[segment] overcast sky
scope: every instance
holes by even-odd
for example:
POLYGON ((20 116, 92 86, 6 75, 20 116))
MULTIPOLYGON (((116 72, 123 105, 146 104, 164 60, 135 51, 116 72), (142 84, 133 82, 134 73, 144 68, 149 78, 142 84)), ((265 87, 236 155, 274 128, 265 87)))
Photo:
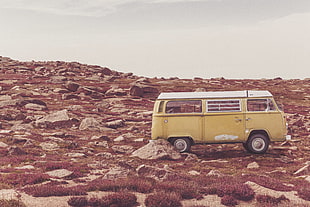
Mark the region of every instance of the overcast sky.
POLYGON ((270 78, 281 77, 286 79, 299 78, 310 78, 310 0, 0 0, 0 55, 23 61, 40 60, 44 61, 51 60, 76 61, 87 64, 94 64, 108 67, 115 70, 125 72, 132 72, 137 75, 152 77, 170 77, 191 78, 196 77, 209 78, 214 77, 237 78, 270 78))

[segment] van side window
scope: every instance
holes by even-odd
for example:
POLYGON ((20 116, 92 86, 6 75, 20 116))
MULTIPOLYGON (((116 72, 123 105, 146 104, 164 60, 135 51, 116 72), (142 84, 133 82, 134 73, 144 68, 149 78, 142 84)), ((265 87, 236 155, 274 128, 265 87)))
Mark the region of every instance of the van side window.
POLYGON ((276 109, 276 108, 272 100, 270 99, 249 99, 251 100, 247 100, 247 110, 250 111, 275 111, 276 109))
POLYGON ((201 113, 202 111, 202 102, 198 100, 189 100, 187 101, 171 101, 167 102, 166 107, 166 113, 201 113))
POLYGON ((241 111, 241 107, 240 100, 213 100, 211 101, 207 101, 207 112, 236 112, 241 111))

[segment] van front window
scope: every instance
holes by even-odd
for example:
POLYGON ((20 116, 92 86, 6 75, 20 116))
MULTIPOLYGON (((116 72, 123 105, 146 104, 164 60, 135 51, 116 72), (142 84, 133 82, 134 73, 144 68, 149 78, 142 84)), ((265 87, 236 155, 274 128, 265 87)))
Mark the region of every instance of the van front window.
POLYGON ((202 102, 198 100, 188 100, 186 101, 171 101, 167 102, 166 107, 166 113, 201 113, 202 111, 202 102))
POLYGON ((275 111, 276 109, 276 108, 272 100, 270 99, 249 99, 251 100, 247 100, 247 110, 250 111, 275 111))

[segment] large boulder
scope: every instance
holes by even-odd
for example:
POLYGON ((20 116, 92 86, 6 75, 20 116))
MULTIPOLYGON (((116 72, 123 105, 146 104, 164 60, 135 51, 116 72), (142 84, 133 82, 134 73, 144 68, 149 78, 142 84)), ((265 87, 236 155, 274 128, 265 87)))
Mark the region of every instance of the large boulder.
POLYGON ((81 130, 87 130, 100 131, 100 129, 101 127, 99 122, 94 118, 86 118, 82 120, 80 125, 79 128, 81 130))
POLYGON ((150 160, 161 159, 176 160, 181 159, 181 154, 177 151, 175 149, 169 142, 165 140, 159 139, 160 140, 155 140, 150 142, 146 145, 140 148, 132 153, 132 156, 138 157, 142 159, 146 159, 150 160))
POLYGON ((152 86, 142 84, 138 83, 134 85, 130 88, 130 94, 131 96, 135 96, 147 98, 154 98, 158 96, 159 92, 160 91, 156 88, 152 86))
POLYGON ((78 120, 74 119, 70 119, 67 113, 67 112, 66 108, 65 110, 58 111, 50 114, 46 116, 35 121, 34 125, 37 127, 42 128, 53 128, 51 129, 58 128, 62 128, 71 127, 79 122, 78 120))

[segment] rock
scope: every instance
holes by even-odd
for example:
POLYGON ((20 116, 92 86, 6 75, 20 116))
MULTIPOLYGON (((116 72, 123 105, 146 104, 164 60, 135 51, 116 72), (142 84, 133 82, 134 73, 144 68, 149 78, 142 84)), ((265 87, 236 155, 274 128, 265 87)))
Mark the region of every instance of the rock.
POLYGON ((49 141, 51 142, 44 142, 39 145, 41 146, 43 150, 48 151, 54 151, 59 149, 59 145, 55 142, 49 141))
POLYGON ((106 141, 100 141, 102 142, 98 141, 94 141, 96 142, 90 142, 89 145, 96 147, 110 148, 109 147, 108 142, 106 141))
POLYGON ((66 89, 72 92, 76 92, 80 86, 79 84, 69 81, 70 82, 67 82, 64 86, 66 89))
POLYGON ((0 101, 0 108, 11 106, 15 106, 18 102, 18 100, 2 100, 4 101, 0 101))
POLYGON ((87 118, 83 119, 79 127, 79 130, 85 130, 100 131, 101 127, 100 128, 100 123, 94 118, 87 118))
POLYGON ((0 142, 0 148, 7 148, 8 146, 6 143, 2 142, 0 142))
POLYGON ((0 200, 18 200, 20 196, 20 195, 16 190, 12 189, 1 189, 0 192, 0 200))
POLYGON ((50 114, 46 116, 35 121, 35 126, 37 127, 44 128, 48 128, 49 126, 50 125, 56 123, 64 124, 64 122, 70 121, 70 119, 67 113, 67 112, 66 108, 65 110, 58 111, 50 114))
POLYGON ((73 174, 73 172, 66 169, 59 169, 55 170, 47 172, 45 173, 47 174, 51 177, 60 178, 64 178, 69 176, 73 174))
POLYGON ((167 167, 166 166, 162 168, 143 164, 136 168, 136 173, 137 171, 138 176, 147 177, 153 178, 157 180, 163 180, 170 176, 174 176, 175 174, 172 170, 167 167))
POLYGON ((249 163, 247 166, 248 169, 256 169, 260 167, 257 162, 251 162, 253 163, 249 163))
POLYGON ((11 127, 12 132, 13 131, 30 131, 34 128, 33 125, 29 124, 17 124, 19 123, 15 124, 11 127))
POLYGON ((8 154, 11 155, 23 155, 27 154, 25 151, 20 148, 16 146, 12 146, 8 148, 8 154))
POLYGON ((204 88, 198 88, 194 91, 197 92, 205 92, 208 91, 204 88))
POLYGON ((102 67, 101 73, 105 75, 109 75, 107 76, 113 75, 113 74, 112 70, 106 67, 104 67, 103 69, 102 67))
POLYGON ((74 94, 62 94, 62 100, 70 100, 74 99, 78 100, 82 98, 78 95, 74 94))
POLYGON ((135 149, 131 146, 127 145, 114 145, 113 147, 112 145, 112 150, 117 153, 126 154, 131 154, 134 150, 135 149))
POLYGON ((125 122, 122 120, 116 120, 114 121, 108 122, 104 125, 106 125, 106 127, 116 129, 125 125, 125 122))
POLYGON ((87 156, 83 153, 66 153, 65 155, 72 158, 78 158, 85 157, 87 156))
POLYGON ((110 169, 109 172, 106 173, 103 178, 106 179, 111 179, 126 178, 128 175, 130 171, 127 169, 120 167, 117 167, 110 169))
POLYGON ((310 183, 310 176, 307 176, 305 179, 306 181, 310 183))
POLYGON ((106 91, 105 95, 110 96, 126 96, 127 94, 127 93, 124 89, 120 88, 113 88, 109 89, 108 91, 106 91))
POLYGON ((181 159, 181 154, 175 150, 175 149, 168 141, 161 139, 157 140, 155 140, 150 142, 146 145, 133 152, 132 155, 138 157, 142 159, 146 159, 150 160, 161 159, 176 160, 181 159))
POLYGON ((124 136, 120 135, 122 136, 119 136, 112 141, 116 142, 120 142, 125 140, 124 136))
POLYGON ((20 170, 31 170, 35 169, 35 167, 31 165, 24 165, 26 166, 19 167, 15 167, 15 169, 20 170))
POLYGON ((196 154, 188 153, 182 153, 182 156, 186 156, 185 161, 188 162, 197 162, 198 160, 198 156, 196 154))
POLYGON ((206 175, 209 176, 215 176, 220 177, 224 176, 220 171, 216 170, 212 170, 206 175))
POLYGON ((310 165, 305 165, 305 166, 301 168, 292 174, 296 175, 300 175, 298 176, 302 175, 306 175, 310 173, 310 165))
POLYGON ((159 92, 160 91, 156 88, 152 86, 145 85, 143 84, 138 83, 134 85, 130 88, 130 94, 131 96, 135 96, 147 98, 154 98, 158 96, 159 92))
POLYGON ((193 170, 192 170, 187 173, 194 176, 200 175, 200 172, 193 170))

